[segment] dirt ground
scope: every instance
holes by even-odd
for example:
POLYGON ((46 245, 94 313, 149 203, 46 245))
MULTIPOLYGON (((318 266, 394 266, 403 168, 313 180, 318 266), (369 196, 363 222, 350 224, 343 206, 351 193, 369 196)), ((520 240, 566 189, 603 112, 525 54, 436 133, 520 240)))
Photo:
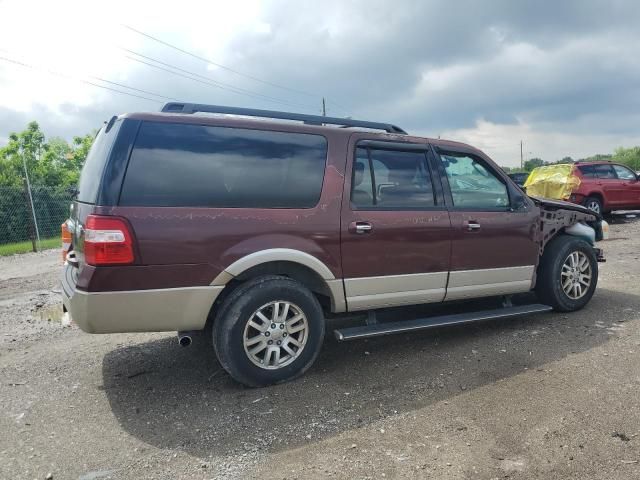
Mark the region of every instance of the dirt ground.
POLYGON ((587 308, 574 314, 547 314, 342 344, 328 337, 317 363, 303 378, 291 383, 263 389, 246 389, 233 382, 217 363, 210 348, 202 341, 187 349, 179 347, 174 334, 87 335, 73 326, 61 326, 58 278, 59 251, 0 258, 0 479, 172 479, 252 478, 273 479, 341 478, 548 479, 640 479, 640 221, 618 217, 611 225, 611 239, 602 244, 608 260, 601 268, 599 289, 587 308))

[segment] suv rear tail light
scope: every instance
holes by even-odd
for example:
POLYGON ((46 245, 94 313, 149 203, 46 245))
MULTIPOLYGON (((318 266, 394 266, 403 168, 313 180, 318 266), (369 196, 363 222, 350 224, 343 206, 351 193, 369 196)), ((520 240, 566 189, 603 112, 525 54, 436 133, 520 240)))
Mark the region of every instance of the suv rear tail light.
POLYGON ((133 263, 134 259, 133 242, 133 238, 128 224, 123 218, 108 216, 90 215, 86 218, 84 233, 84 253, 86 263, 96 266, 103 265, 117 265, 133 263))

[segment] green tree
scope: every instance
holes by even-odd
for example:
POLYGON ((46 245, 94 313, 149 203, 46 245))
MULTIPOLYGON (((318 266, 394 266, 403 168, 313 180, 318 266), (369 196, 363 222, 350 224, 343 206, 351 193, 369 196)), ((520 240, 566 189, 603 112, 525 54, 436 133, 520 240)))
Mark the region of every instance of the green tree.
POLYGON ((37 179, 38 174, 32 175, 35 171, 44 147, 45 141, 45 137, 39 127, 38 123, 34 121, 27 124, 27 129, 19 133, 11 133, 9 137, 9 142, 0 152, 0 181, 3 185, 16 186, 21 186, 24 176, 24 163, 32 181, 37 179))
POLYGON ((545 163, 542 159, 538 158, 532 158, 530 159, 525 161, 524 164, 524 168, 525 172, 530 172, 534 169, 538 167, 543 166, 545 163))
POLYGON ((24 176, 24 163, 26 166, 30 180, 33 185, 57 187, 63 189, 77 184, 80 171, 96 134, 88 134, 84 136, 76 136, 70 144, 60 137, 53 137, 47 141, 37 122, 30 122, 24 131, 10 134, 8 144, 0 149, 0 186, 7 186, 22 187, 24 176))
POLYGON ((56 186, 62 187, 67 186, 67 165, 68 163, 67 158, 70 154, 71 150, 68 144, 64 139, 58 138, 52 138, 44 145, 43 152, 33 172, 29 172, 35 179, 39 185, 56 186))
POLYGON ((626 148, 620 147, 616 149, 611 159, 615 162, 624 164, 629 167, 635 171, 640 171, 640 146, 636 146, 634 147, 626 148))
POLYGON ((610 154, 597 154, 590 156, 580 160, 581 161, 585 162, 600 161, 607 161, 612 159, 612 155, 610 154))

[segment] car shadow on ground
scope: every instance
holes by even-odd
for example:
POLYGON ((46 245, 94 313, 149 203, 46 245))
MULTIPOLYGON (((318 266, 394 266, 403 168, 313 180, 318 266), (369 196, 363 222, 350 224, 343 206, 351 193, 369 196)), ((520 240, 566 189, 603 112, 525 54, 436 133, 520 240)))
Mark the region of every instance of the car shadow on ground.
POLYGON ((233 381, 216 361, 211 348, 203 341, 187 349, 179 347, 174 337, 118 348, 104 355, 102 371, 105 391, 113 413, 126 432, 157 448, 177 448, 200 457, 256 451, 289 449, 311 441, 316 441, 400 413, 411 411, 523 372, 527 369, 544 376, 545 365, 575 353, 583 352, 604 343, 615 333, 628 310, 640 304, 640 297, 600 288, 589 305, 582 311, 570 314, 548 313, 508 320, 494 321, 339 344, 329 336, 315 365, 302 378, 289 383, 261 389, 244 388, 233 381))
POLYGON ((623 224, 635 222, 640 220, 640 210, 631 210, 629 211, 615 211, 604 215, 604 219, 611 224, 623 224))

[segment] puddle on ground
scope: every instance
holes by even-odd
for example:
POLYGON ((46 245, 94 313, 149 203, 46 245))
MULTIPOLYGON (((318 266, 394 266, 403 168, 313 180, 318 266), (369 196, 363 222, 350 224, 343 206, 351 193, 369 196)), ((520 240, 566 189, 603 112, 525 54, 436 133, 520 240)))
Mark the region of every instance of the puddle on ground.
POLYGON ((37 310, 34 315, 38 317, 39 319, 44 321, 61 322, 63 314, 62 304, 55 304, 53 305, 46 306, 37 310))

